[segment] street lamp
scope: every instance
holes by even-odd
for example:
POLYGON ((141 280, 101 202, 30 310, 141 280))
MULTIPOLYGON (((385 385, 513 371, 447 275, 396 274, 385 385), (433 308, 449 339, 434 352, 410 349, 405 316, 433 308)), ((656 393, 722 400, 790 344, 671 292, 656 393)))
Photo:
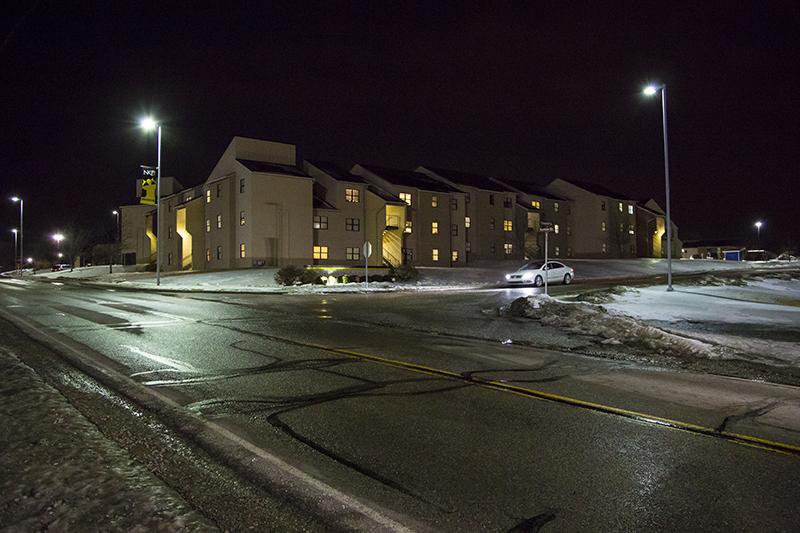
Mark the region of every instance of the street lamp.
POLYGON ((666 208, 667 258, 668 260, 667 277, 668 284, 667 291, 673 291, 672 280, 672 248, 671 250, 672 238, 671 220, 670 209, 670 191, 669 170, 668 147, 667 112, 667 88, 665 83, 660 85, 649 85, 643 91, 645 95, 652 96, 661 91, 662 103, 663 141, 664 161, 666 208))
POLYGON ((160 184, 161 172, 161 141, 162 129, 160 124, 151 117, 145 117, 140 122, 140 126, 146 131, 150 131, 157 130, 157 158, 156 203, 156 213, 157 225, 156 232, 157 236, 156 241, 156 285, 160 285, 161 260, 160 247, 162 235, 161 230, 160 198, 161 196, 160 184))
POLYGON ((52 240, 54 240, 57 244, 61 245, 60 244, 64 239, 65 238, 63 234, 58 233, 51 235, 52 240))
POLYGON ((757 230, 757 245, 760 245, 760 230, 763 224, 763 222, 762 221, 758 221, 754 224, 757 230))
POLYGON ((24 254, 24 226, 23 222, 24 216, 24 200, 19 197, 15 196, 11 198, 12 202, 16 203, 18 202, 20 206, 20 214, 19 237, 19 253, 20 269, 22 269, 22 266, 24 254))

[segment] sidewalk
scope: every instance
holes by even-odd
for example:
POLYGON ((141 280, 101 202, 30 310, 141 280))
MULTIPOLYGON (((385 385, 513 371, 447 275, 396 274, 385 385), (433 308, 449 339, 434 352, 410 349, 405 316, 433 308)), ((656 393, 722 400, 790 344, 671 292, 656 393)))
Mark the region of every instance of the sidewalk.
POLYGON ((7 349, 0 345, 0 374, 4 377, 0 384, 0 425, 3 429, 0 435, 0 519, 1 531, 166 531, 209 531, 215 528, 151 473, 133 461, 125 451, 108 439, 56 390, 43 382, 38 375, 7 349))

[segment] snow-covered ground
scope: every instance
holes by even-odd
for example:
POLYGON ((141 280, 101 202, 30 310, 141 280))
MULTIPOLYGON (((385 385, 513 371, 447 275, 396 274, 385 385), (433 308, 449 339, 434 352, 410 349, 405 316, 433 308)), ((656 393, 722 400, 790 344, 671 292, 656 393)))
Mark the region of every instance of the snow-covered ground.
MULTIPOLYGON (((273 277, 278 269, 272 268, 211 272, 192 272, 166 273, 162 275, 161 289, 185 291, 268 292, 359 292, 364 290, 364 284, 328 285, 310 285, 287 288, 276 283, 273 277)), ((504 283, 504 275, 519 268, 524 263, 509 261, 483 262, 477 266, 453 268, 439 267, 419 267, 420 279, 414 282, 404 283, 380 282, 370 284, 370 291, 405 290, 432 290, 470 288, 492 286, 504 283)), ((666 259, 599 260, 571 259, 563 261, 576 270, 576 280, 589 279, 627 279, 642 278, 662 274, 666 271, 666 259)), ((77 268, 72 271, 42 272, 35 274, 38 279, 72 279, 132 288, 155 289, 155 274, 151 272, 135 272, 135 267, 125 267, 114 265, 114 274, 109 274, 107 266, 77 268)), ((675 274, 735 271, 781 268, 800 265, 796 263, 778 262, 733 262, 706 260, 677 260, 672 262, 675 274)), ((385 274, 387 269, 375 269, 374 274, 385 274)), ((321 269, 321 276, 328 273, 321 269)))
POLYGON ((735 357, 743 357, 770 365, 781 364, 800 368, 800 279, 755 278, 747 281, 745 286, 730 285, 710 286, 676 284, 674 292, 667 292, 665 286, 652 286, 629 291, 613 296, 613 302, 603 306, 611 312, 623 314, 666 330, 730 349, 735 357))
POLYGON ((56 390, 43 382, 36 373, 5 349, 0 349, 0 396, 3 400, 0 404, 0 472, 0 528, 4 531, 213 531, 215 527, 185 503, 178 495, 150 473, 134 462, 127 453, 107 438, 56 390))

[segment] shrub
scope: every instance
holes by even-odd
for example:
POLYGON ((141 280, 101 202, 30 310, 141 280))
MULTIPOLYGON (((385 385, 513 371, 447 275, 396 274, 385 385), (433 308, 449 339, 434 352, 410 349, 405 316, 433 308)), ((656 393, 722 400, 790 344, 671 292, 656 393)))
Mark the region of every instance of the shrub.
POLYGON ((279 269, 274 276, 275 281, 279 284, 287 286, 302 283, 309 283, 314 282, 315 274, 301 267, 292 265, 288 265, 279 269))
POLYGON ((388 277, 397 281, 417 281, 419 278, 419 272, 412 264, 405 264, 398 267, 393 267, 390 269, 388 277))

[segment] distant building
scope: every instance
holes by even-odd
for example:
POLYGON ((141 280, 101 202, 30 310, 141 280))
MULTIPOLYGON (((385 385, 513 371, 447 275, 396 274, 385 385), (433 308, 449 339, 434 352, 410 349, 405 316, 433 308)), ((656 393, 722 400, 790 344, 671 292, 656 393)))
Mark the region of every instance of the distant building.
POLYGON ((721 240, 713 241, 688 240, 682 243, 681 257, 689 259, 732 259, 739 260, 743 258, 747 248, 742 242, 721 240))

